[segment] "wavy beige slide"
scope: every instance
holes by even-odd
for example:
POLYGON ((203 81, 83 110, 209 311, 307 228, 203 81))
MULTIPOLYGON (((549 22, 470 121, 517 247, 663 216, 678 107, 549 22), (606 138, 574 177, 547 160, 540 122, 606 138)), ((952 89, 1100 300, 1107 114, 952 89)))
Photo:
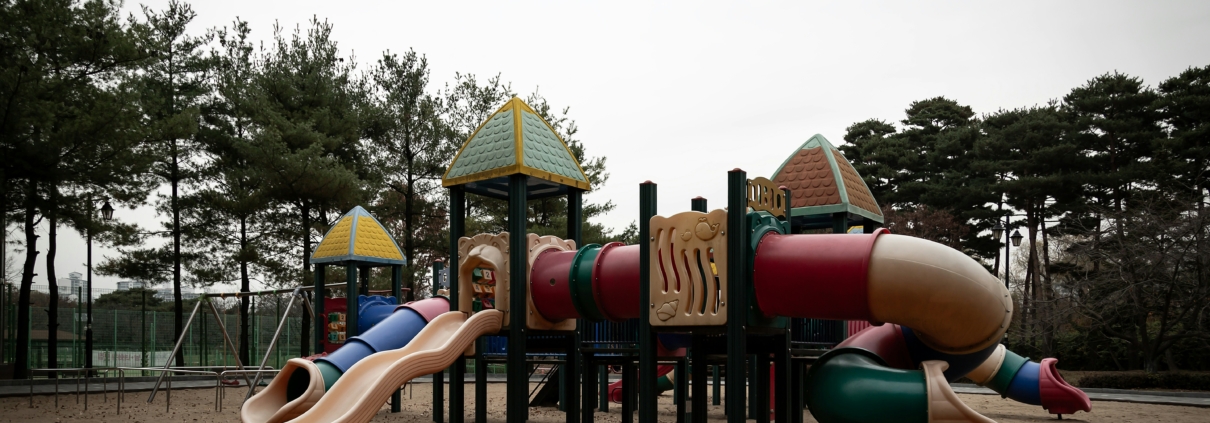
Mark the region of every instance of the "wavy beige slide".
POLYGON ((319 369, 313 362, 300 358, 294 358, 289 360, 279 373, 261 392, 245 401, 241 409, 241 418, 243 423, 279 423, 288 421, 300 415, 309 409, 325 394, 323 377, 319 369), (295 372, 309 373, 307 387, 292 400, 286 400, 293 395, 288 394, 289 380, 293 377, 295 372))
POLYGON ((502 325, 503 313, 497 310, 483 310, 468 318, 465 312, 447 312, 430 321, 405 348, 373 354, 353 365, 311 409, 290 422, 368 422, 375 416, 393 392, 413 378, 442 371, 450 365, 469 348, 478 337, 498 332, 502 325))

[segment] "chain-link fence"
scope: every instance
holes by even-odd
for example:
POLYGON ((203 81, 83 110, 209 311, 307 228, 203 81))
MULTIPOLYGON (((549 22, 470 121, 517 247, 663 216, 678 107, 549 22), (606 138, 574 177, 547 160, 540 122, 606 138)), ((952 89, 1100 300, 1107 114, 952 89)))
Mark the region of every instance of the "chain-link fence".
MULTIPOLYGON (((92 317, 93 367, 137 367, 162 366, 169 361, 175 342, 171 292, 135 289, 129 290, 94 290, 92 317), (106 296, 116 292, 127 297, 124 302, 106 300, 106 296)), ((49 302, 31 298, 28 350, 31 368, 51 368, 49 361, 49 339, 57 336, 57 368, 85 367, 88 318, 86 302, 77 300, 87 297, 83 290, 59 289, 58 331, 49 331, 49 302)), ((259 365, 280 322, 285 321, 280 337, 266 364, 279 369, 288 359, 299 356, 301 345, 303 302, 297 300, 284 317, 291 293, 250 296, 250 309, 247 327, 251 362, 244 365, 259 365)), ((186 332, 182 349, 186 366, 235 366, 237 361, 232 349, 225 344, 223 333, 209 306, 203 303, 186 332)), ((3 341, 3 360, 12 363, 16 347, 17 301, 15 289, 4 288, 0 302, 4 304, 3 320, 0 329, 3 341)), ((204 300, 213 303, 237 353, 241 341, 240 300, 236 298, 212 298, 204 300)), ((199 294, 185 296, 182 320, 187 320, 198 301, 199 294)), ((34 286, 34 293, 50 291, 45 286, 34 286)))

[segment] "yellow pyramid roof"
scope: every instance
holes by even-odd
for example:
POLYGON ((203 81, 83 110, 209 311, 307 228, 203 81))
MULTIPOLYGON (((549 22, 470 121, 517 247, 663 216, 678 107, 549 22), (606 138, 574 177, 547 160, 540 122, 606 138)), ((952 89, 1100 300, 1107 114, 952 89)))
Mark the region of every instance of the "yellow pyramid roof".
POLYGON ((342 264, 357 263, 387 265, 407 265, 406 260, 400 248, 381 223, 360 206, 356 206, 344 215, 332 226, 316 248, 310 259, 310 264, 338 263, 342 264))

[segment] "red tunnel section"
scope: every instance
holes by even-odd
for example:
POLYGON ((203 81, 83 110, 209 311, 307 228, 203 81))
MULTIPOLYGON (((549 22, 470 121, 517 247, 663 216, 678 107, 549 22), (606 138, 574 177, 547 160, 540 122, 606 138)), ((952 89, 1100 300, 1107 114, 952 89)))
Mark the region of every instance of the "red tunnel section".
POLYGON ((530 288, 535 308, 546 320, 557 321, 574 318, 605 319, 618 321, 639 317, 639 247, 615 242, 603 245, 588 245, 579 251, 546 250, 534 262, 530 275, 530 288))
POLYGON ((530 274, 531 284, 530 288, 535 308, 545 318, 552 321, 577 318, 580 316, 571 298, 570 269, 576 255, 576 251, 562 251, 550 249, 541 253, 535 261, 530 274))
POLYGON ((592 268, 592 290, 596 305, 608 320, 619 321, 639 317, 639 285, 640 274, 639 270, 640 258, 639 245, 625 245, 618 242, 605 244, 598 253, 592 268))
POLYGON ((840 234, 787 235, 769 234, 760 240, 754 260, 754 292, 760 309, 765 315, 842 320, 867 320, 871 319, 868 301, 867 273, 870 254, 877 236, 887 231, 882 229, 874 233, 866 235, 840 234), (793 293, 810 293, 804 296, 793 293))

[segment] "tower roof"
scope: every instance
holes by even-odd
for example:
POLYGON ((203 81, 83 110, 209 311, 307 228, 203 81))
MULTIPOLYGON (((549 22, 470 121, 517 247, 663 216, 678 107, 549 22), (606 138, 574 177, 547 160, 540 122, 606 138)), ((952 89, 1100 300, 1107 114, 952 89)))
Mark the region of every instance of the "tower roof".
POLYGON ((790 188, 792 197, 790 203, 792 217, 826 215, 843 212, 851 216, 867 218, 879 222, 883 221, 881 210, 862 178, 841 152, 820 134, 815 134, 786 159, 773 175, 772 182, 790 188))
POLYGON ((529 176, 530 198, 539 198, 566 193, 568 186, 583 190, 591 190, 588 179, 571 151, 551 126, 528 105, 518 98, 514 97, 484 121, 463 145, 444 175, 441 183, 446 187, 463 185, 467 191, 499 198, 508 196, 508 175, 523 174, 529 176))
POLYGON ((406 265, 406 259, 398 245, 383 226, 370 214, 360 206, 357 206, 342 216, 329 230, 317 246, 310 259, 310 264, 326 264, 330 263, 345 264, 353 262, 386 265, 406 265))

